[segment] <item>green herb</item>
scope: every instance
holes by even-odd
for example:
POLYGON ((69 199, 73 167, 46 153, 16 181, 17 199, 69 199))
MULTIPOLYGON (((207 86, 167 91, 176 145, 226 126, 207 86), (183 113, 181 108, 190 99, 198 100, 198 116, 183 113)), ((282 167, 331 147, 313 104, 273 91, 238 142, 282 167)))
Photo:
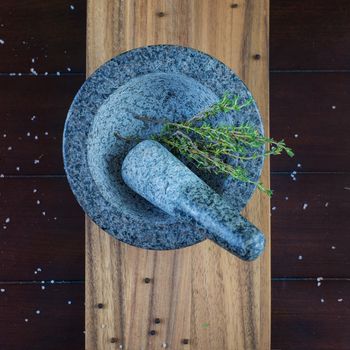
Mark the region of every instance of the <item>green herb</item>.
POLYGON ((200 169, 216 174, 222 174, 231 177, 236 180, 256 185, 258 189, 270 196, 272 195, 272 191, 264 187, 263 183, 254 181, 250 179, 248 173, 242 166, 244 162, 258 158, 264 158, 271 155, 279 155, 284 152, 291 157, 294 155, 293 151, 287 147, 284 141, 276 141, 263 135, 254 126, 247 124, 237 126, 227 125, 212 126, 206 121, 220 113, 238 112, 252 104, 253 100, 249 99, 241 101, 238 96, 232 96, 225 94, 219 101, 204 111, 183 122, 170 122, 167 120, 157 120, 144 116, 135 117, 146 122, 150 122, 164 124, 160 135, 155 135, 151 138, 166 146, 174 153, 183 157, 200 169), (260 151, 265 145, 265 152, 260 151), (235 160, 235 166, 232 165, 232 160, 235 160))

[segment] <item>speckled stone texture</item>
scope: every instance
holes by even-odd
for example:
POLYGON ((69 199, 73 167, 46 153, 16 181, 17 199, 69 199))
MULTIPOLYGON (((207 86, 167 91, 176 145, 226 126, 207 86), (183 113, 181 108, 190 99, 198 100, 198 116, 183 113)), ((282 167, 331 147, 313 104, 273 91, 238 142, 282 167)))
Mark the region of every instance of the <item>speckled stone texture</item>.
POLYGON ((187 222, 191 221, 204 227, 209 233, 208 237, 230 252, 245 260, 252 260, 259 256, 263 250, 265 242, 264 236, 259 230, 240 215, 236 208, 214 191, 178 159, 157 141, 146 140, 141 142, 129 151, 122 165, 122 178, 128 186, 154 205, 182 221, 187 222))
MULTIPOLYGON (((252 97, 243 82, 225 65, 207 54, 188 48, 169 45, 143 47, 126 52, 114 58, 99 68, 83 85, 77 94, 69 111, 64 130, 63 145, 64 165, 70 185, 78 201, 90 218, 103 229, 121 241, 143 248, 156 249, 171 249, 185 247, 199 242, 211 235, 204 228, 189 221, 181 220, 161 210, 131 190, 124 182, 121 176, 122 163, 129 150, 139 142, 128 142, 115 137, 115 132, 125 137, 146 139, 160 130, 160 125, 137 120, 135 116, 143 115, 175 121, 184 120, 203 110, 217 100, 227 91, 240 95, 243 99, 252 97)), ((243 208, 255 189, 253 185, 234 181, 232 179, 195 172, 212 188, 226 199, 238 212, 243 208)), ((256 105, 252 105, 240 112, 217 116, 212 120, 213 124, 232 124, 236 125, 248 122, 262 131, 262 124, 256 105)), ((257 159, 245 163, 245 167, 253 179, 257 179, 260 175, 263 160, 257 159)))

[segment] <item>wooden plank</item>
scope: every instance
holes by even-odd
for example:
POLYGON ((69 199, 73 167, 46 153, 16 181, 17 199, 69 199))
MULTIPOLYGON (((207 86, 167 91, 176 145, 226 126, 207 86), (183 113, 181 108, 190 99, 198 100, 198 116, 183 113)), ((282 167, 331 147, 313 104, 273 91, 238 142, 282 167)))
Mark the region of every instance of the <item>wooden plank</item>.
POLYGON ((75 94, 83 81, 83 77, 76 76, 62 77, 10 77, 0 76, 1 111, 0 148, 0 173, 8 175, 38 175, 42 174, 49 175, 64 174, 61 148, 64 123, 68 109, 75 94))
POLYGON ((82 280, 84 276, 84 215, 71 193, 65 178, 0 178, 0 281, 65 280, 82 280), (37 271, 38 267, 42 271, 37 271))
POLYGON ((272 229, 273 233, 272 244, 272 271, 273 277, 285 277, 289 276, 296 277, 340 277, 349 278, 350 264, 349 250, 350 246, 349 228, 350 224, 350 174, 299 174, 294 182, 289 176, 273 175, 271 179, 273 188, 275 192, 272 198, 272 229))
POLYGON ((32 0, 22 1, 2 0, 0 4, 0 39, 4 41, 0 46, 0 73, 32 74, 31 67, 39 74, 60 72, 62 74, 69 72, 85 72, 85 48, 86 0, 52 0, 48 1, 32 0))
POLYGON ((3 350, 21 350, 25 349, 36 350, 46 349, 55 350, 75 350, 84 348, 84 288, 83 284, 53 284, 49 283, 41 284, 29 284, 25 285, 13 284, 5 284, 0 281, 0 289, 3 290, 0 294, 0 330, 1 328, 0 347, 3 350), (43 285, 46 289, 41 289, 43 285), (39 315, 35 312, 39 310, 39 315))
POLYGON ((289 349, 308 350, 312 349, 323 350, 335 349, 340 350, 348 350, 350 342, 350 284, 349 280, 323 280, 320 287, 317 287, 317 281, 273 281, 272 286, 272 349, 289 349))
MULTIPOLYGON (((257 262, 247 263, 240 261, 208 241, 183 250, 164 252, 145 251, 116 242, 87 219, 86 232, 86 327, 87 331, 86 344, 87 349, 105 349, 112 336, 118 338, 118 343, 126 349, 154 349, 166 344, 169 348, 214 349, 270 349, 270 248, 268 242, 265 254, 257 262), (153 320, 158 317, 162 320, 158 326, 153 320), (103 303, 103 310, 96 308, 97 303, 103 303), (149 335, 149 330, 156 330, 155 336, 149 335), (189 344, 182 344, 182 339, 188 339, 189 344), (144 278, 150 278, 150 283, 144 283, 144 278), (102 323, 108 326, 104 329, 98 326, 102 323)), ((114 55, 134 47, 152 44, 169 43, 195 47, 215 56, 233 68, 246 82, 256 98, 264 119, 265 128, 268 132, 268 1, 251 2, 243 1, 233 7, 231 1, 196 0, 191 2, 182 0, 168 2, 157 0, 143 1, 89 0, 88 5, 88 33, 87 64, 89 73, 114 55), (261 55, 259 59, 253 59, 256 54, 261 55)), ((269 200, 256 192, 245 213, 266 235, 269 243, 269 200)), ((269 185, 269 167, 266 161, 262 180, 269 185)))
POLYGON ((350 158, 350 139, 347 134, 350 127, 350 120, 348 116, 350 112, 350 73, 341 73, 274 73, 270 74, 271 82, 271 135, 277 139, 284 139, 294 150, 296 154, 294 158, 283 156, 272 158, 271 165, 272 171, 340 171, 350 171, 350 164, 346 160, 350 158), (301 164, 301 168, 297 168, 297 164, 301 164))
POLYGON ((274 70, 298 70, 303 69, 334 70, 338 69, 343 70, 349 70, 350 54, 350 24, 349 17, 350 5, 347 0, 334 0, 330 1, 310 0, 306 1, 300 0, 280 0, 271 2, 271 63, 270 68, 274 70))

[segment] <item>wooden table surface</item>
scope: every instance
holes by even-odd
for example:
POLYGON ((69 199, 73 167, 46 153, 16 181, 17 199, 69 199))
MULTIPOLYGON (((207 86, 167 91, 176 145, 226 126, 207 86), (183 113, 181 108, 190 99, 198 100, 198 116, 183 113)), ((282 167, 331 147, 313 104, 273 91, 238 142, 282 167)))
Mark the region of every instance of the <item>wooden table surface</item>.
MULTIPOLYGON (((64 175, 61 154, 61 138, 63 125, 70 102, 85 77, 86 2, 81 0, 51 0, 47 2, 36 0, 2 0, 0 4, 0 277, 0 350, 84 349, 84 215, 71 194, 64 175)), ((350 140, 348 136, 350 125, 350 25, 349 17, 350 6, 347 0, 270 0, 270 123, 272 136, 285 139, 297 152, 293 160, 282 157, 271 160, 271 183, 275 192, 272 201, 272 349, 348 350, 350 345, 350 237, 348 232, 350 224, 350 140), (294 181, 290 174, 297 170, 294 181)))

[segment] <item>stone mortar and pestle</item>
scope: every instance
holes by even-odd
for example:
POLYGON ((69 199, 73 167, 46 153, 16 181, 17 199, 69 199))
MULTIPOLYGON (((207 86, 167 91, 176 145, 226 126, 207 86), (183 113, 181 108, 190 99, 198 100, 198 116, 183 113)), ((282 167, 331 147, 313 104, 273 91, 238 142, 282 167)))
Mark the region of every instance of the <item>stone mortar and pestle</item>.
MULTIPOLYGON (((131 50, 114 58, 99 68, 83 85, 77 94, 69 111, 64 130, 63 145, 64 165, 70 185, 79 203, 90 218, 105 231, 121 241, 141 248, 163 250, 182 248, 209 239, 243 260, 253 260, 263 252, 265 242, 264 235, 240 214, 255 189, 255 184, 236 182, 231 178, 201 172, 182 162, 163 146, 150 138, 161 130, 160 124, 143 122, 136 116, 147 115, 156 120, 166 118, 170 121, 184 121, 216 102, 227 90, 244 98, 251 98, 251 94, 241 80, 226 66, 213 57, 193 49, 170 45, 157 45, 131 50), (124 137, 116 139, 115 132, 124 137), (128 142, 129 138, 140 141, 128 142)), ((211 124, 237 125, 248 123, 263 132, 261 118, 254 102, 242 111, 216 115, 211 124)), ((252 180, 256 181, 261 173, 263 157, 245 161, 243 166, 252 180)))

